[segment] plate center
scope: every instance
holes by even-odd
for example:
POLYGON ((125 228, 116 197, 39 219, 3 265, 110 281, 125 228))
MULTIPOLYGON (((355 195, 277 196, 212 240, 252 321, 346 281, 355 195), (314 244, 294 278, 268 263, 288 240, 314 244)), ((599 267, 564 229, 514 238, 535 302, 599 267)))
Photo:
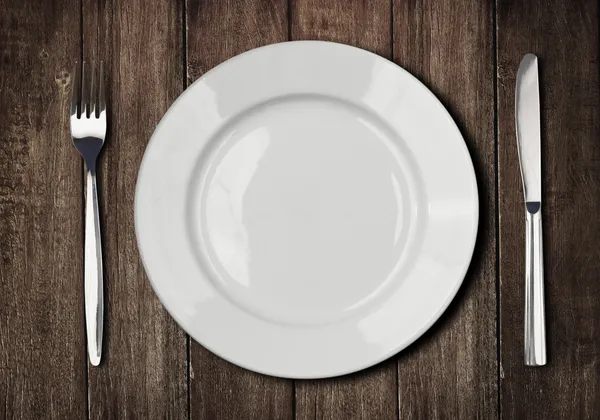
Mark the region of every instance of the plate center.
POLYGON ((362 109, 338 100, 314 96, 290 96, 260 105, 230 122, 213 139, 211 148, 203 156, 197 177, 192 180, 192 199, 191 214, 194 230, 191 235, 201 259, 212 272, 211 280, 237 305, 254 314, 275 322, 290 324, 310 324, 330 322, 344 317, 382 293, 400 267, 401 256, 407 245, 409 227, 415 220, 418 200, 411 199, 413 178, 407 156, 399 146, 400 139, 376 118, 362 109))

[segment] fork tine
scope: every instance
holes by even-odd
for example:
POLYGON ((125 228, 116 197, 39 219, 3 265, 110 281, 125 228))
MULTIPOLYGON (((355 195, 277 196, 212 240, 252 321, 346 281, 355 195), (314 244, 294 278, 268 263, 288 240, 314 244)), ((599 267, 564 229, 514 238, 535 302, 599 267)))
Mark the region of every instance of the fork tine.
POLYGON ((73 75, 72 91, 71 110, 70 108, 71 115, 77 116, 78 112, 78 106, 80 98, 81 87, 80 70, 80 66, 78 61, 76 60, 73 75))
POLYGON ((98 102, 99 112, 99 113, 105 110, 106 108, 105 94, 104 71, 104 65, 103 61, 100 62, 99 77, 98 102))
POLYGON ((91 117, 95 117, 96 107, 96 101, 97 97, 96 92, 96 73, 94 63, 91 63, 91 72, 90 89, 89 98, 90 96, 89 108, 89 112, 91 117))
POLYGON ((89 89, 87 81, 88 77, 86 69, 86 62, 84 61, 82 65, 82 73, 81 77, 82 81, 81 100, 81 118, 87 117, 87 113, 89 110, 88 100, 89 94, 88 89, 89 89))

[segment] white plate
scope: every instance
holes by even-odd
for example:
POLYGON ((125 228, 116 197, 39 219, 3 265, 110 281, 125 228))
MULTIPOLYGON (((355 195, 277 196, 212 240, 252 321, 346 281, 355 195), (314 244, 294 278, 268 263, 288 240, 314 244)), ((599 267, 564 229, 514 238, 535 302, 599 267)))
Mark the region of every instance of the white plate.
POLYGON ((216 67, 188 88, 167 112, 150 141, 140 169, 135 200, 136 233, 144 265, 153 286, 167 310, 194 339, 218 355, 245 368, 276 376, 300 378, 330 377, 359 370, 390 357, 422 335, 444 311, 461 284, 472 255, 478 223, 478 197, 473 167, 462 136, 446 110, 430 91, 406 71, 383 58, 357 48, 328 42, 301 41, 271 45, 244 53, 216 67))

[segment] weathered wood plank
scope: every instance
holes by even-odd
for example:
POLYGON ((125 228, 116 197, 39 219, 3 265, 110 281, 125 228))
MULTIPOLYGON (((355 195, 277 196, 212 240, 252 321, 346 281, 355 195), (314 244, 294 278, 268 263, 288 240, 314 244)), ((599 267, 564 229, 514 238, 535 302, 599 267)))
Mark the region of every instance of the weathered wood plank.
POLYGON ((287 0, 226 0, 216 1, 187 0, 187 76, 190 83, 218 64, 234 56, 253 48, 274 43, 288 40, 288 25, 287 0))
MULTIPOLYGON (((287 0, 240 0, 209 1, 187 0, 187 76, 190 83, 221 62, 247 50, 263 45, 288 40, 287 0)), ((293 415, 293 381, 270 377, 254 373, 235 366, 214 355, 192 340, 190 351, 190 406, 192 419, 292 419, 293 415)))
POLYGON ((108 94, 109 132, 100 161, 99 178, 105 271, 105 320, 103 362, 99 368, 89 367, 90 417, 99 419, 112 418, 187 418, 187 337, 161 305, 146 277, 139 257, 134 230, 133 207, 136 177, 145 147, 155 127, 167 109, 183 89, 183 3, 174 1, 155 1, 99 2, 84 0, 83 4, 84 56, 88 61, 104 59, 108 94))
POLYGON ((357 0, 346 1, 340 0, 292 0, 290 33, 292 40, 302 40, 307 39, 337 42, 348 44, 374 52, 390 60, 392 55, 391 12, 391 5, 390 0, 377 0, 368 2, 357 0))
POLYGON ((600 247, 600 221, 596 216, 600 207, 600 158, 598 1, 497 1, 499 174, 500 248, 501 414, 503 418, 549 419, 553 418, 600 419, 600 337, 598 330, 600 315, 600 247), (540 59, 540 89, 542 104, 543 217, 544 225, 546 307, 549 360, 545 368, 525 368, 523 359, 524 261, 525 217, 515 134, 514 111, 514 94, 517 69, 522 56, 530 51, 540 59))
POLYGON ((396 360, 392 358, 376 366, 354 374, 337 378, 317 380, 304 380, 296 382, 296 419, 397 419, 398 413, 397 394, 396 360))
POLYGON ((2 0, 0 4, 0 137, 0 419, 17 418, 81 418, 85 416, 86 404, 85 368, 86 360, 83 315, 82 218, 81 159, 71 143, 68 124, 72 72, 75 60, 79 58, 79 26, 79 2, 69 0, 40 3, 33 8, 27 2, 2 0))
MULTIPOLYGON (((333 379, 310 381, 296 381, 296 412, 299 419, 397 419, 397 384, 395 360, 392 359, 358 374, 333 379)), ((350 1, 342 0, 293 0, 291 12, 291 36, 292 40, 315 39, 345 43, 372 51, 386 58, 391 58, 391 5, 389 0, 380 0, 368 2, 354 0, 350 1)))
POLYGON ((457 122, 466 141, 476 169, 480 198, 480 224, 477 244, 469 272, 454 302, 433 329, 399 357, 399 393, 400 419, 417 418, 493 418, 497 416, 496 270, 496 184, 495 177, 493 8, 491 3, 474 0, 418 1, 405 1, 395 0, 393 9, 394 19, 394 60, 423 81, 443 102, 457 122))

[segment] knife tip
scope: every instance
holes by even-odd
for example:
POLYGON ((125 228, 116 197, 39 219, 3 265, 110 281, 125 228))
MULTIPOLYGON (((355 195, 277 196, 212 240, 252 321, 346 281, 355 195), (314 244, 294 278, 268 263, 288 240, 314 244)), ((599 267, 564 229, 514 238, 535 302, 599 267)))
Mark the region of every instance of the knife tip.
POLYGON ((526 64, 530 64, 532 63, 537 64, 538 57, 534 54, 532 53, 528 53, 524 55, 521 61, 521 65, 526 64))
POLYGON ((530 69, 534 69, 537 74, 538 62, 538 58, 535 54, 529 53, 524 55, 519 65, 519 68, 517 74, 517 80, 520 80, 523 75, 530 69))

